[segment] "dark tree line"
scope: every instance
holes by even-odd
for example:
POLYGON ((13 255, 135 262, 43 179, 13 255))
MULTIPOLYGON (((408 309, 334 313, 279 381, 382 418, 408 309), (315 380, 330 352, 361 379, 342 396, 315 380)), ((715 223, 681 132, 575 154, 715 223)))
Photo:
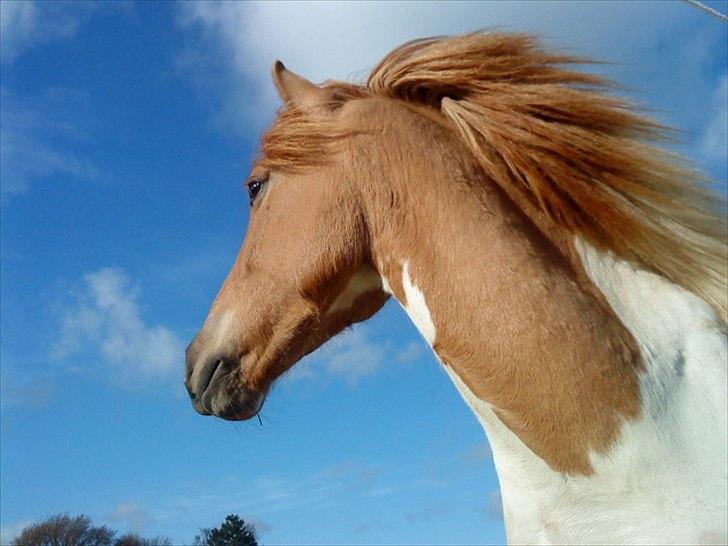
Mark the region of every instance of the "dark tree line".
POLYGON ((255 535, 255 530, 254 526, 236 515, 228 515, 220 527, 211 529, 201 529, 200 534, 195 537, 194 546, 256 546, 258 545, 255 535))
MULTIPOLYGON (((145 538, 133 533, 119 535, 106 525, 94 526, 89 518, 84 515, 72 517, 68 515, 54 515, 39 522, 26 526, 12 542, 12 546, 173 546, 171 541, 165 537, 145 538)), ((190 544, 196 546, 258 546, 254 526, 236 515, 228 515, 219 527, 201 529, 199 533, 190 544)))

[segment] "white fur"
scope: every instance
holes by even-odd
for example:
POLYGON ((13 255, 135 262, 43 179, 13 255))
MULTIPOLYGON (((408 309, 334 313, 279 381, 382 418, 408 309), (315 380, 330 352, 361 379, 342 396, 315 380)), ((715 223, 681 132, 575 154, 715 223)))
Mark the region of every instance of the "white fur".
POLYGON ((360 269, 351 277, 342 291, 330 305, 327 310, 327 314, 350 309, 357 298, 366 292, 381 288, 382 284, 382 280, 378 273, 370 266, 365 266, 360 269))
POLYGON ((213 333, 212 337, 205 345, 210 348, 209 350, 218 352, 222 350, 224 346, 232 337, 235 320, 235 314, 231 311, 226 311, 218 315, 210 315, 213 323, 206 325, 205 330, 213 333))
POLYGON ((659 276, 636 268, 607 254, 600 253, 582 241, 576 240, 587 273, 604 294, 618 317, 639 343, 646 369, 641 377, 642 419, 624 425, 619 443, 606 456, 593 456, 592 461, 597 477, 611 495, 604 497, 621 517, 622 525, 640 528, 634 535, 625 535, 625 540, 648 543, 688 543, 725 542, 728 538, 728 386, 727 380, 728 354, 726 337, 713 310, 703 300, 659 276))
MULTIPOLYGON (((236 323, 234 311, 225 311, 221 313, 210 313, 203 329, 204 335, 204 341, 202 352, 196 360, 200 363, 205 363, 210 359, 226 351, 227 346, 234 337, 233 332, 236 323)), ((192 384, 195 385, 199 382, 199 377, 204 369, 204 365, 198 365, 193 368, 191 379, 192 384)))
MULTIPOLYGON (((547 544, 649 544, 726 543, 728 520, 726 501, 728 456, 727 419, 726 337, 720 330, 714 312, 702 300, 656 275, 636 269, 577 241, 587 272, 640 345, 646 369, 641 378, 642 416, 638 421, 624 423, 618 442, 605 454, 592 454, 593 476, 568 476, 555 472, 500 421, 487 403, 477 397, 447 364, 444 368, 481 422, 489 438, 500 482, 508 534, 510 543, 547 544)), ((408 300, 404 308, 428 341, 433 345, 436 331, 423 294, 411 281, 406 261, 403 268, 403 286, 408 300)))
POLYGON ((381 275, 381 280, 383 291, 390 295, 394 295, 390 284, 386 277, 382 276, 381 275))
POLYGON ((402 269, 402 284, 405 294, 406 302, 402 305, 412 321, 421 333, 430 346, 434 345, 436 333, 436 329, 422 292, 412 281, 409 274, 409 261, 404 261, 402 269))

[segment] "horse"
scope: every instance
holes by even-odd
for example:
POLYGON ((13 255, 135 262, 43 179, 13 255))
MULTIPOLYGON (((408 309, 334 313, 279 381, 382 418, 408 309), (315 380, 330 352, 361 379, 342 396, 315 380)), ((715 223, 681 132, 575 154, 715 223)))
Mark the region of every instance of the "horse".
POLYGON ((508 542, 538 544, 579 543, 726 543, 727 531, 727 269, 725 201, 686 160, 660 147, 671 132, 611 92, 609 80, 577 68, 590 60, 551 50, 528 34, 478 32, 409 42, 390 52, 362 83, 329 81, 317 86, 276 61, 271 75, 284 106, 266 133, 246 184, 252 214, 243 245, 202 327, 186 351, 186 383, 195 411, 229 420, 247 420, 258 414, 272 383, 300 359, 349 326, 372 317, 391 296, 400 303, 486 431, 499 477, 508 542))

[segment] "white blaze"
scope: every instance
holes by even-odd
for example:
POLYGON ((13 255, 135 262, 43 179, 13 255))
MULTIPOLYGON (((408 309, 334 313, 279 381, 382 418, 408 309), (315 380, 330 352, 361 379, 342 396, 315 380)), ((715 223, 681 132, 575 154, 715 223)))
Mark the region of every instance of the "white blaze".
POLYGON ((405 260, 402 270, 402 284, 405 294, 406 302, 402 305, 412 321, 429 344, 433 347, 436 335, 436 329, 422 291, 414 284, 409 274, 409 262, 405 260))

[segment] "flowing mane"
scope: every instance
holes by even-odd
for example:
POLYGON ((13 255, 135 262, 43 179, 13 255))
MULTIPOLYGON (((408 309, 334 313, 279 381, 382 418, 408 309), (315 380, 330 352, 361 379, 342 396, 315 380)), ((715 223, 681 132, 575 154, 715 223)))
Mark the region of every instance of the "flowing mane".
MULTIPOLYGON (((391 52, 360 85, 333 81, 318 86, 276 62, 271 77, 284 106, 264 140, 247 186, 252 211, 245 241, 204 323, 186 352, 186 385, 196 411, 234 421, 256 417, 275 381, 307 355, 348 327, 370 319, 393 297, 402 307, 485 430, 501 484, 503 511, 509 541, 519 544, 726 543, 727 504, 726 287, 726 203, 686 161, 657 147, 670 133, 622 100, 608 95, 609 81, 573 68, 585 60, 547 51, 529 35, 479 33, 414 41, 391 52)), ((403 388, 422 389, 415 380, 403 388)), ((346 354, 345 365, 358 357, 346 354)))
MULTIPOLYGON (((624 100, 603 94, 610 83, 600 77, 568 69, 570 65, 586 63, 584 59, 546 52, 535 37, 521 34, 477 33, 457 37, 424 39, 407 43, 388 54, 372 72, 364 86, 332 81, 324 86, 334 92, 337 102, 379 96, 426 106, 447 119, 478 160, 486 175, 521 203, 529 204, 527 212, 592 244, 657 273, 703 298, 726 320, 728 305, 725 199, 707 189, 706 180, 685 160, 653 145, 666 139, 667 129, 641 115, 624 100)), ((325 162, 335 143, 350 133, 290 105, 263 138, 260 163, 270 168, 290 171, 325 162)))

